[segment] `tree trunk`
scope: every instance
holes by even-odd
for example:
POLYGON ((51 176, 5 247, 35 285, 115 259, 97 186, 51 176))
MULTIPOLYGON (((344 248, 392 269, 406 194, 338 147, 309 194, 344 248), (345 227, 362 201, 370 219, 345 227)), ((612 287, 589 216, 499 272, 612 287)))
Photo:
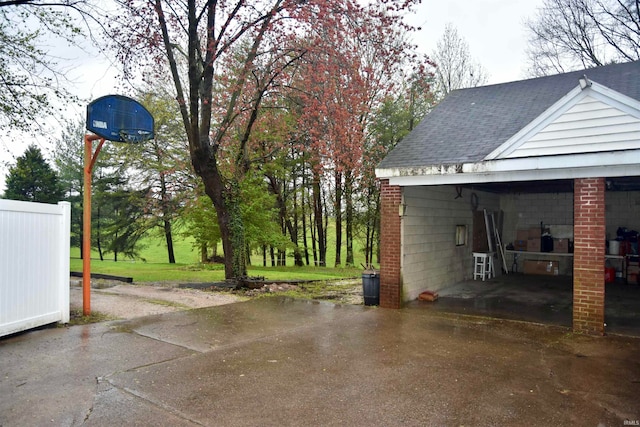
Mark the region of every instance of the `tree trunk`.
POLYGON ((201 263, 206 263, 208 262, 207 245, 206 243, 202 243, 200 247, 200 253, 201 263))
MULTIPOLYGON (((316 237, 316 223, 313 217, 313 209, 309 213, 309 222, 311 233, 311 252, 313 255, 313 265, 317 267, 318 265, 318 255, 317 244, 318 240, 316 237)), ((309 205, 313 207, 313 203, 311 199, 311 194, 309 194, 309 205)))
POLYGON ((306 180, 304 171, 302 177, 301 200, 301 214, 302 224, 303 242, 306 265, 309 266, 310 261, 309 258, 309 254, 307 236, 307 232, 306 211, 305 206, 308 206, 305 202, 306 180))
POLYGON ((326 241, 325 228, 323 220, 323 202, 320 183, 320 177, 318 172, 314 171, 313 190, 314 221, 315 223, 316 233, 318 248, 318 266, 326 266, 326 241))
POLYGON ((163 226, 167 247, 169 263, 171 264, 175 264, 175 256, 174 252, 172 234, 172 230, 171 223, 169 219, 171 215, 169 207, 169 197, 168 192, 166 186, 166 182, 164 174, 160 173, 160 178, 161 202, 162 206, 161 206, 163 217, 163 226))
MULTIPOLYGON (((160 0, 155 0, 155 9, 162 34, 164 46, 176 91, 178 104, 189 144, 190 157, 195 172, 202 180, 205 192, 212 202, 216 210, 225 259, 225 279, 237 279, 246 276, 245 239, 240 207, 240 196, 238 175, 225 184, 217 163, 217 152, 218 146, 232 120, 234 108, 237 104, 242 85, 238 84, 238 88, 230 97, 226 117, 216 130, 212 133, 212 106, 213 82, 215 71, 215 49, 206 49, 205 55, 201 55, 202 35, 198 33, 198 24, 205 15, 200 14, 200 7, 195 0, 187 0, 186 5, 188 19, 187 28, 188 43, 187 54, 187 67, 188 85, 187 90, 183 89, 181 75, 174 54, 174 44, 170 36, 168 24, 160 0)), ((270 18, 262 22, 261 30, 254 40, 239 81, 244 81, 250 73, 250 64, 252 64, 267 27, 270 23, 270 18)), ((216 42, 215 23, 217 2, 208 2, 205 7, 207 24, 206 45, 211 46, 216 42)), ((241 177, 245 165, 237 164, 241 177)), ((254 108, 258 108, 259 104, 258 100, 254 108)))
MULTIPOLYGON (((79 241, 80 249, 80 259, 83 259, 83 249, 84 239, 84 235, 81 231, 79 235, 80 237, 80 243, 79 241)), ((81 222, 81 226, 82 228, 82 224, 81 222)))
POLYGON ((97 241, 96 241, 99 254, 100 261, 104 261, 104 256, 101 245, 101 232, 100 223, 101 225, 100 218, 100 209, 98 206, 97 215, 97 230, 96 235, 97 241))
POLYGON ((167 246, 169 263, 172 264, 176 263, 175 258, 174 250, 173 246, 172 231, 171 223, 168 220, 164 219, 163 220, 165 238, 167 246))
POLYGON ((297 185, 297 181, 294 177, 293 186, 293 221, 288 221, 290 222, 289 229, 291 239, 295 246, 294 249, 294 260, 295 266, 299 267, 304 265, 302 259, 302 255, 298 240, 299 234, 298 208, 297 185))
MULTIPOLYGON (((246 277, 246 261, 244 227, 242 221, 240 203, 240 192, 238 184, 234 182, 229 182, 229 188, 225 188, 222 178, 214 160, 202 155, 192 154, 191 158, 195 170, 203 180, 205 192, 213 202, 217 215, 224 255, 225 279, 235 279, 246 277)), ((208 144, 208 134, 206 138, 208 144)))
POLYGON ((368 265, 373 263, 374 248, 376 247, 376 231, 379 226, 379 189, 372 185, 367 191, 367 195, 366 204, 367 208, 366 217, 366 227, 365 234, 366 232, 365 255, 365 263, 368 265))
POLYGON ((336 233, 335 260, 335 265, 336 267, 341 265, 341 258, 342 236, 342 173, 335 171, 335 200, 334 205, 335 211, 336 233))
POLYGON ((353 237, 353 213, 354 209, 353 204, 353 178, 351 173, 347 172, 345 180, 345 193, 346 215, 346 248, 347 252, 346 257, 346 266, 354 266, 353 237))
MULTIPOLYGON (((288 216, 285 199, 280 181, 276 177, 269 175, 265 175, 269 181, 269 187, 271 191, 276 197, 276 201, 278 208, 282 233, 285 237, 288 231, 291 241, 294 245, 294 257, 296 266, 302 266, 302 259, 298 244, 298 234, 295 225, 288 216)), ((286 265, 286 260, 281 261, 281 265, 286 265)), ((295 209, 295 198, 294 200, 294 211, 295 209)))

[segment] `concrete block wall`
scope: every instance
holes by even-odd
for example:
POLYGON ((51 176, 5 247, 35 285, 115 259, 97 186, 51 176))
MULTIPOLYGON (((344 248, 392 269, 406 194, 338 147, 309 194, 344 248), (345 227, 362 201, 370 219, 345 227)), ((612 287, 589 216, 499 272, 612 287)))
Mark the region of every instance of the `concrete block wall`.
MULTIPOLYGON (((526 194, 511 194, 501 195, 500 206, 504 213, 503 233, 502 240, 505 245, 516 240, 516 230, 540 227, 540 221, 547 225, 573 225, 573 193, 530 193, 526 194)), ((517 262, 518 272, 524 272, 524 260, 546 260, 557 261, 559 266, 559 274, 569 276, 573 274, 573 259, 569 257, 563 257, 550 254, 536 255, 519 256, 517 262)), ((507 266, 512 270, 513 255, 507 255, 507 266)))
MULTIPOLYGON (((573 224, 573 193, 537 194, 511 194, 502 196, 500 205, 505 214, 505 219, 503 233, 503 240, 507 243, 514 240, 517 228, 538 227, 541 220, 546 224, 573 224)), ((640 231, 640 191, 607 191, 605 195, 606 203, 606 231, 607 239, 615 238, 618 227, 624 226, 630 229, 640 231)))
POLYGON ((606 202, 605 206, 606 212, 606 233, 607 239, 615 239, 618 227, 625 227, 631 230, 640 231, 640 191, 606 191, 605 196, 606 202))
MULTIPOLYGON (((403 202, 406 207, 402 220, 403 239, 402 243, 403 301, 414 300, 424 290, 438 290, 460 281, 472 278, 473 268, 472 248, 473 224, 473 212, 471 206, 471 190, 463 189, 461 198, 456 198, 457 193, 454 186, 436 186, 432 187, 404 187, 403 202), (463 246, 455 246, 456 225, 467 225, 467 243, 463 246)), ((486 209, 494 211, 499 209, 499 197, 494 194, 476 191, 479 210, 486 209)))
POLYGON ((573 193, 532 193, 530 194, 509 194, 501 196, 500 208, 504 211, 503 240, 506 243, 513 242, 516 237, 516 230, 535 227, 539 227, 541 220, 544 224, 567 225, 573 225, 573 193))

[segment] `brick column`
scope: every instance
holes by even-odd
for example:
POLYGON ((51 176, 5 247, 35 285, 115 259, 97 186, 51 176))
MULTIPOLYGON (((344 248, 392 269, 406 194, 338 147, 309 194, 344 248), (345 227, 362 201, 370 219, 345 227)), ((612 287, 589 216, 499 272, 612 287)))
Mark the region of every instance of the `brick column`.
POLYGON ((605 178, 600 178, 574 179, 574 255, 573 278, 573 330, 578 332, 604 335, 604 316, 605 294, 604 268, 605 262, 605 178))
POLYGON ((381 180, 381 214, 380 249, 381 253, 380 268, 380 306, 386 308, 401 308, 402 304, 401 291, 402 291, 401 278, 401 221, 399 210, 402 198, 402 191, 400 186, 390 186, 388 180, 381 180))

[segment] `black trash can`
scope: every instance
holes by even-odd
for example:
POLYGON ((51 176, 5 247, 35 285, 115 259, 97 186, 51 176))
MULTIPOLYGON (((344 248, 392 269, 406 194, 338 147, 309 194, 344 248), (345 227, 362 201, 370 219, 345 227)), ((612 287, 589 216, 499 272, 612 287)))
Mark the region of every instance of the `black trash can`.
POLYGON ((362 277, 364 304, 366 306, 379 305, 380 283, 380 279, 379 272, 372 270, 365 270, 362 277))

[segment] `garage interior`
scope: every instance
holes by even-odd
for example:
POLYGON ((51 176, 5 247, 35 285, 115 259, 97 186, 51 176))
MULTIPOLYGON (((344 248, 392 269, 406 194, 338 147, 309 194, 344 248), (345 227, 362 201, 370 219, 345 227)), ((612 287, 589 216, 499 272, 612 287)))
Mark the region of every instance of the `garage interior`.
MULTIPOLYGON (((437 291, 439 297, 435 304, 416 300, 411 284, 411 253, 403 259, 408 273, 405 278, 405 297, 410 297, 406 307, 512 319, 571 327, 573 302, 573 261, 572 246, 573 234, 574 179, 558 180, 476 184, 464 186, 442 186, 439 191, 459 203, 470 203, 471 215, 451 214, 461 209, 448 202, 448 224, 467 227, 467 240, 461 245, 459 240, 452 255, 465 259, 453 261, 448 276, 457 280, 431 280, 429 289, 437 291), (493 267, 496 274, 483 280, 476 275, 473 253, 489 252, 488 245, 493 238, 493 267), (493 215, 498 237, 487 238, 485 218, 487 212, 493 215), (498 246, 504 248, 504 262, 498 246)), ((601 268, 605 282, 605 333, 640 336, 640 287, 638 279, 638 251, 637 232, 640 228, 640 177, 612 177, 606 179, 605 205, 607 247, 606 264, 601 268)), ((405 191, 403 229, 410 234, 416 223, 410 220, 412 206, 416 208, 442 207, 442 203, 433 203, 434 196, 427 197, 432 203, 419 202, 412 192, 405 191)))

